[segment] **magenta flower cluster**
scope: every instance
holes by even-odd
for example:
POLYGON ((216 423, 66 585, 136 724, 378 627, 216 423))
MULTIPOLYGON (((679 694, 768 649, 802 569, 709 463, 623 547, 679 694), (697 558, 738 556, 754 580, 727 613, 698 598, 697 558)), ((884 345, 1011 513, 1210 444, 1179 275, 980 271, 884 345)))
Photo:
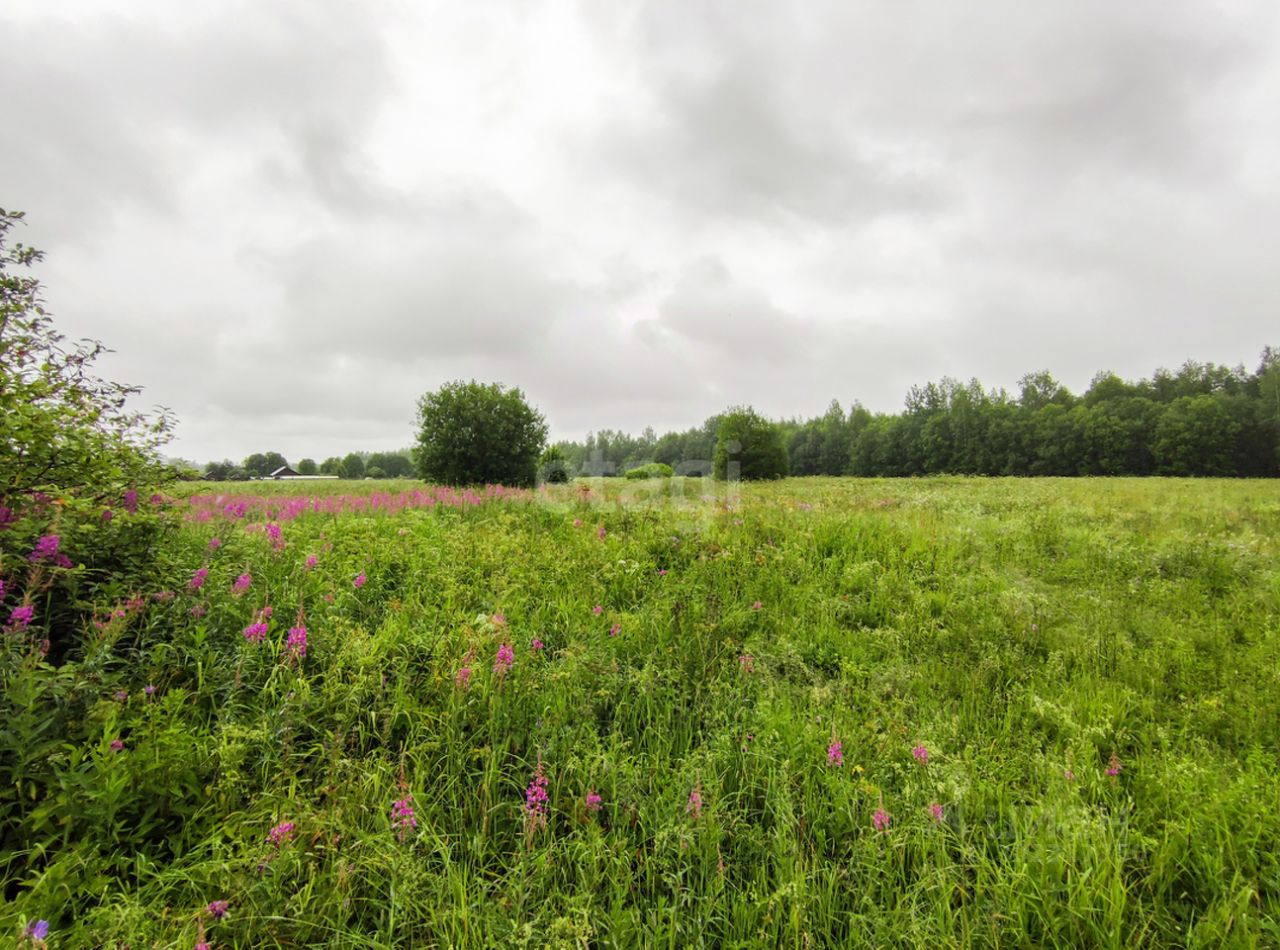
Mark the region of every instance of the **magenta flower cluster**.
POLYGON ((506 673, 512 666, 514 662, 514 653, 512 648, 508 643, 503 643, 499 648, 495 657, 493 668, 495 674, 502 675, 506 673))
POLYGON ((285 647, 295 659, 305 658, 307 651, 307 631, 305 626, 301 624, 289 629, 285 647))
POLYGON ((188 584, 188 588, 193 591, 198 590, 203 587, 209 572, 208 567, 201 567, 195 571, 188 584))
POLYGON ((278 848, 292 840, 294 834, 295 826, 293 822, 282 822, 271 829, 268 834, 267 839, 268 843, 278 848))
POLYGON ((407 792, 405 797, 394 801, 392 805, 392 826, 396 831, 400 841, 404 841, 410 830, 417 827, 415 811, 412 805, 412 797, 407 792))
POLYGON ((530 830, 546 826, 549 799, 549 795, 547 791, 548 781, 543 769, 543 765, 539 761, 532 778, 525 792, 524 811, 530 830))
POLYGON ((827 752, 827 760, 829 765, 839 767, 843 765, 844 761, 842 742, 838 739, 834 739, 829 746, 827 752))
POLYGON ((34 563, 50 563, 60 567, 67 568, 72 567, 72 563, 68 557, 60 551, 60 535, 50 534, 39 538, 35 547, 29 555, 29 560, 34 563))

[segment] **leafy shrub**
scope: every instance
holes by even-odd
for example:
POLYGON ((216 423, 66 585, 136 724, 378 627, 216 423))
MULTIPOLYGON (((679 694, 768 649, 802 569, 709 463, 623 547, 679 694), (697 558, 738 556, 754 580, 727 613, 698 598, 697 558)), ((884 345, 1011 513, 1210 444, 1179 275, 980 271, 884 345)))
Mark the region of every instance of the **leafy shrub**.
POLYGON ((716 479, 738 478, 746 480, 783 478, 788 474, 788 455, 779 427, 760 416, 749 408, 734 408, 724 414, 719 425, 713 463, 713 474, 716 479))
POLYGON ((419 474, 426 480, 449 485, 496 484, 527 487, 536 483, 538 456, 545 443, 547 428, 543 417, 527 403, 521 390, 496 384, 483 384, 473 381, 455 381, 423 396, 419 402, 420 428, 414 454, 419 474))
POLYGON ((561 447, 557 445, 551 445, 543 452, 539 460, 539 475, 542 482, 560 484, 566 483, 570 480, 569 463, 561 447))
POLYGON ((669 478, 675 473, 672 467, 663 463, 653 462, 627 471, 624 477, 632 479, 669 478))

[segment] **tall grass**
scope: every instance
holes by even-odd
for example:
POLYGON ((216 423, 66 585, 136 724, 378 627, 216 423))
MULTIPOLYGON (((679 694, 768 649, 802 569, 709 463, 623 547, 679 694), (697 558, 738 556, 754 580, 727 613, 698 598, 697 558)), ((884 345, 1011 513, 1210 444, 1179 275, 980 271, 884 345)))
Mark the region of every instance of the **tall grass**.
MULTIPOLYGON (((202 930, 213 947, 356 946, 1280 946, 1280 484, 1254 482, 1130 480, 946 480, 816 479, 745 488, 725 498, 693 482, 578 485, 457 505, 314 506, 277 521, 283 502, 249 505, 241 517, 195 499, 180 510, 216 514, 187 522, 172 557, 174 599, 159 598, 87 635, 84 656, 56 671, 30 659, 4 668, 9 736, 31 736, 8 821, 23 845, 0 859, 0 934, 48 918, 51 945, 193 946, 202 930), (41 725, 65 708, 80 709, 76 727, 51 743, 41 725), (392 803, 410 797, 417 825, 401 835, 393 825, 392 803), (539 768, 547 779, 546 819, 525 797, 539 768), (256 645, 241 634, 269 603, 268 637, 256 645), (284 639, 298 625, 308 630, 306 657, 291 659, 284 639), (293 838, 277 847, 267 833, 292 821, 293 838), (511 669, 494 668, 503 643, 515 651, 511 669), (231 904, 222 920, 202 909, 219 898, 231 904), (234 578, 248 572, 249 590, 233 595, 234 578)), ((317 491, 316 484, 266 488, 267 493, 317 491)), ((349 483, 320 488, 338 494, 369 490, 349 483)))

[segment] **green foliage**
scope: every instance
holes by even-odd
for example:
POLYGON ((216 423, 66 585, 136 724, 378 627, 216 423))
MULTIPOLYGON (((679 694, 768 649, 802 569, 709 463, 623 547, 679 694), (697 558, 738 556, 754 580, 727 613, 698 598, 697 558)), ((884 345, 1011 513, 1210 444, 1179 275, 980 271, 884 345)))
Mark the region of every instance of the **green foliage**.
POLYGON ((749 408, 735 408, 726 412, 721 418, 718 428, 713 464, 713 476, 719 480, 732 479, 751 480, 783 478, 788 472, 788 456, 778 426, 761 417, 749 408))
POLYGON ((304 458, 299 461, 297 468, 298 473, 302 475, 315 475, 319 474, 319 469, 317 464, 314 459, 308 458, 304 458))
POLYGON ((352 452, 343 458, 341 465, 341 474, 343 478, 352 479, 360 479, 365 477, 365 462, 362 456, 358 453, 352 452))
POLYGON ((418 405, 420 425, 415 455, 418 474, 427 481, 452 485, 498 484, 512 486, 532 486, 536 481, 538 460, 545 443, 547 428, 543 417, 527 403, 521 389, 483 383, 454 381, 422 397, 418 405))
POLYGON ((557 445, 550 445, 542 453, 538 462, 539 477, 542 482, 553 484, 560 484, 567 483, 570 479, 570 473, 569 464, 563 449, 557 445))
MULTIPOLYGON (((160 552, 164 571, 149 588, 177 596, 98 601, 103 627, 60 669, 17 650, 0 661, 0 934, 48 918, 52 946, 194 946, 202 928, 211 946, 1013 946, 1273 946, 1280 912, 1280 699, 1273 668, 1280 637, 1280 490, 1274 482, 939 480, 800 480, 739 486, 731 498, 647 496, 614 481, 590 495, 573 485, 497 502, 379 513, 369 506, 275 521, 283 505, 252 507, 247 526, 218 499, 214 521, 187 520, 160 552), (525 796, 539 768, 546 779, 546 825, 529 820, 525 796), (276 605, 261 644, 241 635, 265 604, 276 605), (288 628, 307 625, 307 656, 290 659, 288 628), (391 804, 408 797, 417 814, 401 836, 391 804), (514 648, 510 670, 493 670, 502 644, 514 648), (288 821, 295 833, 277 847, 269 830, 288 821), (204 910, 215 899, 230 902, 223 920, 204 910), (246 570, 253 583, 238 596, 231 585, 246 570), (281 547, 263 528, 282 525, 281 547)), ((266 491, 347 493, 367 485, 265 483, 266 491)))
POLYGON ((283 467, 288 467, 288 463, 284 456, 277 452, 267 452, 265 453, 256 453, 249 456, 242 462, 241 467, 251 478, 263 478, 283 467))
POLYGON ((657 462, 652 462, 626 471, 625 478, 635 480, 657 478, 668 478, 673 476, 674 472, 671 466, 657 462))
POLYGON ((27 270, 42 257, 38 251, 10 241, 10 230, 21 222, 22 214, 0 210, 0 585, 0 623, 13 632, 5 637, 6 646, 21 651, 32 649, 53 662, 61 662, 80 637, 86 601, 106 589, 126 587, 153 575, 164 522, 151 498, 154 487, 172 482, 176 472, 161 462, 155 450, 167 440, 172 418, 164 411, 150 414, 129 409, 127 400, 139 390, 94 376, 94 361, 106 350, 100 342, 66 343, 43 306, 39 282, 27 270), (32 611, 32 621, 15 624, 13 610, 32 611))
POLYGON ((329 457, 322 462, 320 466, 320 474, 343 476, 343 460, 338 457, 329 457))

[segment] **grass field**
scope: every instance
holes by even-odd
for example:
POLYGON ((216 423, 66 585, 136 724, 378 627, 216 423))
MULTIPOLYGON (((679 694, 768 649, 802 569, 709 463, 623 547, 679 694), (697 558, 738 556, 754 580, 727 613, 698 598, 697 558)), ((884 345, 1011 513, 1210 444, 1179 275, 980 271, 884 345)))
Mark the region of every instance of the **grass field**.
POLYGON ((251 484, 227 489, 279 498, 213 497, 208 485, 176 503, 186 520, 165 556, 174 594, 127 600, 91 632, 85 658, 59 671, 27 663, 4 684, 16 718, 3 728, 31 733, 22 851, 4 857, 0 934, 48 918, 51 946, 216 947, 1280 946, 1280 483, 1251 481, 938 479, 794 480, 726 492, 697 482, 577 484, 539 492, 468 496, 376 483, 251 484), (54 704, 83 704, 84 741, 58 740, 51 756, 40 720, 54 704))

